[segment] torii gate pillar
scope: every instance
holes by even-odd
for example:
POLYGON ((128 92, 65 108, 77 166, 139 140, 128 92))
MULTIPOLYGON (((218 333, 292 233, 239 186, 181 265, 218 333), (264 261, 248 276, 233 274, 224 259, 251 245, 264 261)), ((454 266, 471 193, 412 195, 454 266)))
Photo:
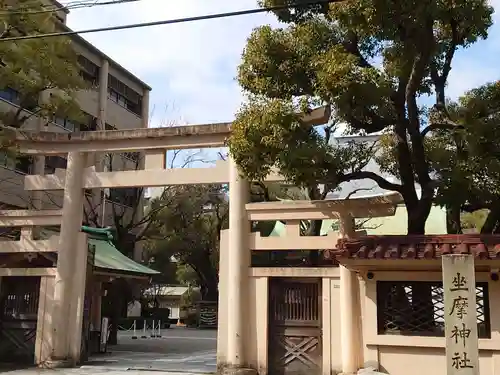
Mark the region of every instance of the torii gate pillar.
POLYGON ((234 160, 230 159, 229 164, 229 220, 228 257, 227 300, 229 301, 227 315, 227 353, 226 362, 223 370, 225 374, 252 374, 256 371, 245 367, 244 348, 245 335, 244 298, 247 295, 245 291, 246 285, 245 281, 250 265, 251 253, 248 247, 248 238, 250 231, 250 222, 247 217, 245 207, 249 200, 249 184, 240 174, 234 160))
POLYGON ((79 360, 81 337, 81 309, 84 297, 81 292, 85 290, 81 284, 85 284, 86 263, 87 252, 85 239, 82 244, 82 238, 79 234, 82 223, 84 198, 83 176, 88 154, 80 152, 69 152, 68 157, 62 213, 62 219, 58 252, 57 271, 55 283, 53 314, 53 341, 54 345, 49 367, 63 367, 74 366, 79 360))

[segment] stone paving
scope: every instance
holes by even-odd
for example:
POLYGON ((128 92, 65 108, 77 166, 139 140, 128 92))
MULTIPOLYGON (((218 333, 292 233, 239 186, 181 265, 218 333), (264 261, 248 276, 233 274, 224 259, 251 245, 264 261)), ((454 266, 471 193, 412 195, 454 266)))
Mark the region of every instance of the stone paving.
POLYGON ((212 373, 216 371, 216 331, 180 328, 178 327, 162 331, 162 338, 140 339, 141 334, 136 335, 139 339, 133 339, 133 332, 121 331, 119 335, 119 345, 109 348, 109 353, 92 357, 84 368, 102 368, 120 370, 127 369, 131 370, 184 371, 199 373, 212 373))
POLYGON ((174 371, 200 373, 214 373, 216 370, 216 350, 211 350, 202 352, 194 352, 189 355, 184 354, 170 355, 164 355, 156 353, 142 352, 134 352, 114 351, 109 355, 96 357, 81 368, 86 369, 101 369, 126 370, 174 371))
POLYGON ((64 369, 52 370, 30 369, 15 370, 6 372, 0 371, 1 374, 18 375, 98 375, 102 374, 115 375, 199 375, 199 373, 181 372, 159 371, 143 370, 125 370, 109 369, 87 368, 79 368, 75 369, 64 369))
POLYGON ((202 330, 175 328, 162 331, 162 338, 133 339, 133 332, 119 331, 119 345, 110 347, 108 353, 92 357, 88 363, 76 369, 43 370, 34 368, 8 371, 0 368, 0 374, 25 375, 49 374, 58 375, 99 375, 105 373, 111 375, 140 375, 149 374, 158 375, 165 374, 172 375, 207 374, 216 372, 216 330, 202 330))

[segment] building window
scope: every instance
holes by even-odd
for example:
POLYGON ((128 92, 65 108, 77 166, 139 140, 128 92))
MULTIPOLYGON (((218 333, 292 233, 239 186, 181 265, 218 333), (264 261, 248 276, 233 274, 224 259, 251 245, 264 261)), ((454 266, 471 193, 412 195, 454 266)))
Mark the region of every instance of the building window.
POLYGON ((125 152, 124 154, 123 152, 123 157, 137 163, 139 161, 140 157, 140 152, 125 152))
POLYGON ((6 152, 5 151, 1 151, 0 154, 0 165, 9 169, 15 169, 16 163, 16 159, 10 155, 6 152))
MULTIPOLYGON (((415 336, 423 336, 444 337, 444 294, 442 282, 411 282, 377 281, 377 312, 378 334, 391 334, 415 336)), ((477 299, 476 303, 478 332, 479 338, 491 338, 488 283, 476 283, 476 291, 477 299)))
POLYGON ((55 117, 53 120, 54 123, 67 130, 71 132, 73 132, 78 129, 79 129, 80 125, 76 122, 68 119, 67 118, 55 117))
POLYGON ((29 174, 31 171, 33 163, 32 157, 26 156, 21 156, 15 157, 9 154, 5 151, 0 151, 0 166, 10 169, 15 170, 22 173, 29 174))
MULTIPOLYGON (((0 228, 0 238, 4 240, 6 239, 14 241, 19 241, 21 237, 21 228, 17 227, 4 227, 0 228)), ((18 209, 18 207, 11 207, 13 208, 8 208, 11 209, 18 209)))
POLYGON ((78 62, 80 65, 80 74, 83 79, 93 85, 97 85, 99 80, 99 67, 91 61, 82 55, 78 55, 78 62))
POLYGON ((53 122, 63 128, 71 132, 78 131, 76 130, 83 131, 93 131, 97 130, 97 118, 87 113, 81 112, 82 121, 80 122, 57 116, 54 115, 53 122))
POLYGON ((121 106, 125 108, 134 113, 140 117, 142 116, 142 96, 123 83, 113 76, 109 74, 108 79, 108 86, 109 98, 121 106))
POLYGON ((36 110, 38 106, 38 99, 35 97, 21 97, 20 92, 14 89, 8 87, 0 91, 0 98, 10 102, 22 108, 27 111, 32 111, 32 112, 36 110))
POLYGON ((82 116, 83 120, 80 124, 80 131, 96 131, 98 128, 98 123, 97 118, 87 113, 83 112, 82 116))
POLYGON ((45 159, 45 173, 47 174, 51 174, 55 173, 56 168, 62 169, 66 169, 67 167, 67 159, 59 156, 47 156, 45 159))
POLYGON ((20 103, 20 94, 18 91, 8 87, 0 91, 0 98, 15 104, 19 105, 20 103))

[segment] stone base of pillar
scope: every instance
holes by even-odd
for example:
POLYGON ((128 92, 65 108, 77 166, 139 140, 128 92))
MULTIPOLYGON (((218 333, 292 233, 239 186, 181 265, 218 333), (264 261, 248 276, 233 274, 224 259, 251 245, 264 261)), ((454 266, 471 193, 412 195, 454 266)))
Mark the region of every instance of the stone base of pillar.
POLYGON ((75 367, 75 362, 69 359, 58 359, 52 358, 48 360, 47 360, 41 364, 40 365, 39 367, 46 369, 70 368, 75 367))
POLYGON ((226 367, 219 367, 219 369, 218 374, 223 375, 256 375, 259 373, 254 369, 242 367, 228 366, 224 366, 226 367))

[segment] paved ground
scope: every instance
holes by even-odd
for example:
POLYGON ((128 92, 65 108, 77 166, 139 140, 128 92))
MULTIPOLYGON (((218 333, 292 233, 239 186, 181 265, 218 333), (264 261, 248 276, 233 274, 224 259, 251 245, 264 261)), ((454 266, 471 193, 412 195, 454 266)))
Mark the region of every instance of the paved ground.
POLYGON ((199 375, 198 373, 182 372, 173 372, 155 371, 153 372, 149 370, 125 370, 107 369, 85 368, 80 368, 78 369, 52 370, 44 370, 32 369, 9 371, 4 372, 0 370, 0 373, 8 375, 105 375, 153 375, 199 375))
POLYGON ((162 338, 153 338, 141 339, 138 332, 138 339, 132 339, 133 332, 119 332, 118 345, 109 348, 110 353, 94 356, 82 369, 91 369, 146 370, 176 371, 202 373, 212 373, 216 371, 216 330, 201 330, 175 327, 167 330, 162 330, 162 338))
POLYGON ((0 368, 0 374, 19 375, 92 375, 140 375, 181 375, 214 373, 216 369, 216 330, 200 330, 175 327, 162 332, 162 338, 153 338, 141 339, 138 333, 139 339, 132 339, 133 333, 129 331, 119 332, 118 345, 108 348, 109 353, 93 356, 89 362, 77 369, 43 370, 33 368, 22 370, 8 370, 0 368))

